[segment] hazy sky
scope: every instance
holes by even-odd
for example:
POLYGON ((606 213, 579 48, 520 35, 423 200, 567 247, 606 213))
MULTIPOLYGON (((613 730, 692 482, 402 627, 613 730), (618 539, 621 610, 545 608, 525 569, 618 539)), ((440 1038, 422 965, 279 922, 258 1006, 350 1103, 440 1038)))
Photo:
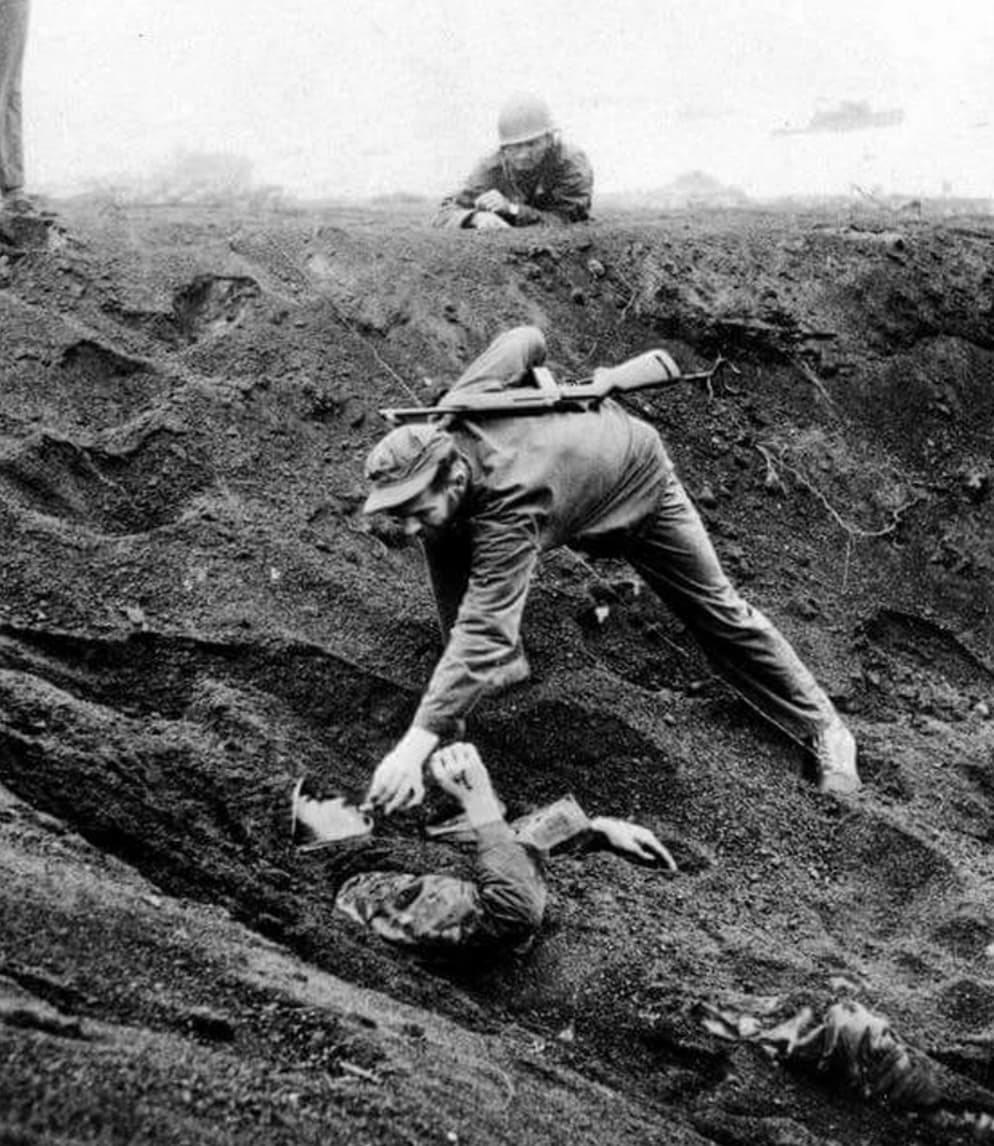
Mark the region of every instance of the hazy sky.
POLYGON ((696 168, 758 196, 792 192, 846 192, 852 183, 915 194, 953 193, 994 196, 994 9, 991 0, 617 0, 608 5, 572 0, 240 0, 33 0, 25 89, 29 184, 65 191, 92 177, 151 170, 177 149, 235 152, 253 159, 257 179, 302 194, 368 194, 407 189, 435 195, 455 187, 480 155, 494 144, 496 109, 509 92, 532 89, 548 98, 566 136, 587 148, 600 190, 655 188, 696 168))

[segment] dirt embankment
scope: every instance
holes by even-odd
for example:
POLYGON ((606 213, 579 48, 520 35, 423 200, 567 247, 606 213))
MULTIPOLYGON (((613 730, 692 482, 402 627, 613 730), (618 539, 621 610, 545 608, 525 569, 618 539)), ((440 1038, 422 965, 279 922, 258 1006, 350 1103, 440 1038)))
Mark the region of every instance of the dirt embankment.
POLYGON ((777 1069, 751 1048, 724 1044, 699 1027, 693 1002, 777 996, 785 1005, 855 995, 942 1059, 962 1092, 987 1085, 994 1028, 994 721, 994 501, 994 228, 984 222, 722 215, 623 216, 562 233, 442 235, 405 216, 366 212, 243 216, 192 210, 65 212, 66 238, 56 249, 0 258, 0 783, 0 1141, 182 1141, 826 1143, 956 1142, 955 1136, 777 1069), (616 563, 557 554, 544 561, 525 621, 533 684, 478 711, 472 729, 513 813, 571 789, 588 809, 638 818, 669 841, 685 873, 671 883, 610 857, 558 859, 551 872, 553 907, 540 944, 512 963, 445 970, 423 967, 368 940, 330 910, 337 883, 360 865, 459 867, 465 858, 421 841, 417 816, 391 826, 372 849, 302 859, 287 846, 287 791, 302 770, 329 787, 362 786, 378 756, 405 725, 439 648, 418 555, 360 516, 362 458, 383 428, 376 408, 425 400, 503 328, 524 321, 546 330, 556 373, 571 378, 661 343, 690 371, 723 352, 740 371, 718 383, 637 397, 631 407, 660 426, 732 576, 783 628, 853 722, 867 790, 847 805, 816 797, 796 748, 765 727, 717 681, 679 624, 616 563))

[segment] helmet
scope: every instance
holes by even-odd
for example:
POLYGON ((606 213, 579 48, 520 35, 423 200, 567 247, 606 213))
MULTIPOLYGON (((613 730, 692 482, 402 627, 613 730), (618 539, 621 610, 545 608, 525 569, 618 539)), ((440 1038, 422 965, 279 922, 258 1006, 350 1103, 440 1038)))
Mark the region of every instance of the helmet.
POLYGON ((377 443, 368 455, 364 474, 373 487, 363 507, 363 513, 370 514, 393 509, 411 500, 427 489, 435 477, 441 463, 456 451, 453 437, 437 423, 424 422, 403 425, 393 430, 377 443))
POLYGON ((526 142, 556 130, 549 107, 541 98, 527 94, 519 94, 508 99, 501 108, 498 117, 498 135, 501 146, 526 142))

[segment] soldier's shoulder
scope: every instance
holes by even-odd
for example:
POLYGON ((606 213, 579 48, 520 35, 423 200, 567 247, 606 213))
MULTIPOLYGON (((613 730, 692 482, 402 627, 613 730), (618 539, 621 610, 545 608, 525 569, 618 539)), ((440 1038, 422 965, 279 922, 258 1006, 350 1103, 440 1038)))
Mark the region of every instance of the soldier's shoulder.
POLYGON ((592 165, 586 152, 580 147, 567 141, 561 141, 559 147, 559 162, 562 167, 592 175, 592 165))
POLYGON ((560 142, 560 153, 564 160, 585 164, 589 166, 590 162, 587 154, 583 148, 569 141, 564 140, 560 142))

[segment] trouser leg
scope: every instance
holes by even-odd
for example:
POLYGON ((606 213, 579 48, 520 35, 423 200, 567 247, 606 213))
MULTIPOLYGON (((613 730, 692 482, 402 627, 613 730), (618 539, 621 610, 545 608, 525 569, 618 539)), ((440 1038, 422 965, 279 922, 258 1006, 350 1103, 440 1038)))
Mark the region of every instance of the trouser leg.
POLYGON ((517 382, 527 370, 544 362, 546 355, 545 337, 537 327, 521 326, 510 329, 499 336, 469 365, 449 392, 451 394, 467 390, 482 391, 500 389, 517 382))
POLYGON ((22 190, 24 183, 21 76, 27 35, 28 0, 0 0, 0 192, 6 193, 22 190))
POLYGON ((683 619, 718 671, 741 696, 790 736, 806 744, 836 716, 832 703, 785 638, 762 612, 745 602, 726 577, 701 520, 678 478, 672 476, 656 511, 625 542, 624 555, 656 593, 683 619))

